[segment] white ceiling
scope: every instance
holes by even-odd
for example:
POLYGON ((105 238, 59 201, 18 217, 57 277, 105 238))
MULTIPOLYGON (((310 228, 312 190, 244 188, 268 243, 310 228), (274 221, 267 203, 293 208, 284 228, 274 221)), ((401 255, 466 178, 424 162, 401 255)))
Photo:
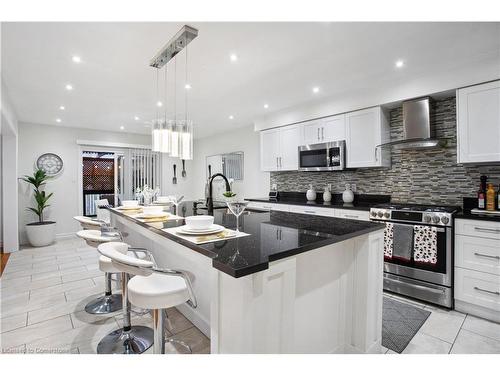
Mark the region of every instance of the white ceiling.
MULTIPOLYGON (((189 114, 196 124, 195 137, 202 137, 252 124, 255 119, 268 113, 310 101, 366 88, 379 83, 397 82, 476 63, 479 59, 499 58, 500 40, 499 23, 189 23, 199 29, 199 36, 189 46, 189 114), (401 69, 395 69, 396 59, 403 59, 406 65, 401 69), (238 54, 238 61, 234 63, 228 58, 231 53, 238 54), (319 94, 311 93, 314 86, 320 86, 319 94), (269 109, 262 108, 265 103, 269 104, 269 109), (234 115, 234 120, 229 120, 228 115, 234 115)), ((180 23, 3 23, 2 28, 2 74, 20 121, 27 122, 118 131, 122 125, 126 132, 145 133, 149 131, 143 121, 153 119, 156 109, 154 69, 149 67, 149 59, 182 27, 180 23), (71 61, 72 55, 82 56, 82 63, 76 64, 71 61), (65 91, 66 82, 75 86, 72 92, 65 91), (59 105, 65 105, 66 111, 59 111, 59 105), (62 118, 61 124, 56 124, 55 118, 62 118), (133 120, 138 115, 141 121, 133 120)), ((184 56, 181 52, 177 65, 177 100, 179 117, 184 111, 184 56)), ((173 83, 173 64, 169 63, 169 84, 173 83)), ((166 104, 172 109, 171 91, 166 104)))

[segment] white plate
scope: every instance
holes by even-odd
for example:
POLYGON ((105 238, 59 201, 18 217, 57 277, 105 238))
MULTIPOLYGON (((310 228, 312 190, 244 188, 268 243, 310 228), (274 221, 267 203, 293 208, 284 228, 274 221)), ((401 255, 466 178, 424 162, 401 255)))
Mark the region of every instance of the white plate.
POLYGON ((140 206, 120 206, 115 209, 122 210, 142 210, 142 207, 140 206))
POLYGON ((201 230, 196 230, 190 229, 185 225, 177 228, 177 233, 181 234, 190 235, 204 235, 213 234, 221 232, 225 229, 222 225, 213 224, 210 228, 201 230))
POLYGON ((148 219, 163 218, 167 218, 169 215, 165 213, 155 213, 157 214, 151 213, 145 213, 135 216, 135 218, 140 219, 148 219))

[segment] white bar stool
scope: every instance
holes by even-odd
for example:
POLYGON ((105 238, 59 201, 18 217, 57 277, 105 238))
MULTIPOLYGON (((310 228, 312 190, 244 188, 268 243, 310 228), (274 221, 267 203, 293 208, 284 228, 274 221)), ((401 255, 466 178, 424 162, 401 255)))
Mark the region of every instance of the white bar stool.
POLYGON ((191 351, 188 345, 180 341, 172 339, 165 340, 165 331, 166 309, 186 303, 195 309, 197 304, 188 275, 182 271, 158 268, 151 252, 144 250, 150 260, 133 258, 119 249, 127 244, 113 243, 99 245, 98 250, 102 255, 110 258, 115 266, 125 273, 137 275, 128 282, 127 292, 123 292, 134 306, 146 309, 151 309, 153 313, 154 335, 154 354, 165 354, 165 341, 179 343, 191 351))
POLYGON ((82 216, 74 216, 73 219, 77 221, 80 225, 82 229, 90 229, 98 230, 102 224, 99 220, 91 218, 92 217, 82 216))
MULTIPOLYGON (((105 282, 105 288, 104 295, 89 302, 85 307, 85 311, 90 314, 106 314, 118 311, 122 308, 122 298, 121 294, 113 294, 111 285, 112 283, 112 274, 118 274, 121 272, 112 265, 111 259, 101 256, 99 258, 99 269, 104 272, 105 282)), ((99 230, 94 229, 88 230, 82 230, 77 232, 77 236, 85 240, 89 246, 97 248, 100 244, 115 241, 122 241, 122 236, 118 231, 114 232, 109 232, 109 227, 107 232, 105 232, 106 236, 99 230)))

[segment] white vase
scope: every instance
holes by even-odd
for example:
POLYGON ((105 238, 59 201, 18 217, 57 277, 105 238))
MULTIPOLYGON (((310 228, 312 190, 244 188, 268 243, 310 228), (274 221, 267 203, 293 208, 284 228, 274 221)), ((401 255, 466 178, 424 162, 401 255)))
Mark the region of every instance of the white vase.
POLYGON ((323 194, 323 201, 326 202, 331 202, 332 196, 330 189, 331 189, 329 185, 325 190, 323 194))
POLYGON ((354 199, 354 194, 350 188, 349 185, 346 185, 346 189, 342 194, 342 198, 344 203, 352 203, 354 199))
POLYGON ((46 246, 52 244, 55 240, 55 232, 56 224, 55 222, 47 221, 48 222, 37 223, 39 222, 27 224, 26 227, 27 236, 29 241, 32 246, 37 247, 46 246))
POLYGON ((309 190, 307 190, 306 195, 307 200, 310 201, 315 201, 317 196, 316 192, 311 184, 309 190))

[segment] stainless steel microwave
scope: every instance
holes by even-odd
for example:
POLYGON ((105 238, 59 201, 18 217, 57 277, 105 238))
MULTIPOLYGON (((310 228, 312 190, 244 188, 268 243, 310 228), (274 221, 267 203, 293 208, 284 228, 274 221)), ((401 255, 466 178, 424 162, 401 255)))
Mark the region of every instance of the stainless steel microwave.
POLYGON ((299 164, 299 171, 332 171, 345 169, 345 140, 332 142, 300 146, 298 147, 299 164))

